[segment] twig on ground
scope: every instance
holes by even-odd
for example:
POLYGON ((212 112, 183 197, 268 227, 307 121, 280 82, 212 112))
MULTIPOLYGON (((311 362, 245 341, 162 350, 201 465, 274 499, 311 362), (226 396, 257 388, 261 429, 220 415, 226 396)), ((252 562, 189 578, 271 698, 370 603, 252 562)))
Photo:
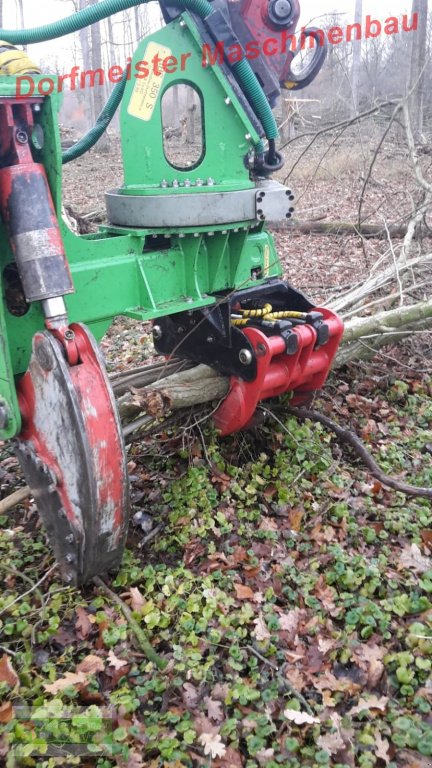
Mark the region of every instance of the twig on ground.
POLYGON ((7 611, 14 605, 27 596, 38 589, 38 588, 59 565, 55 562, 42 577, 29 589, 25 592, 21 594, 16 598, 5 606, 0 612, 0 616, 7 611))
POLYGON ((139 544, 140 548, 144 546, 151 541, 159 534, 163 527, 161 523, 159 525, 155 527, 144 537, 143 538, 139 544))
POLYGON ((350 446, 364 463, 374 477, 380 481, 382 485, 389 487, 406 495, 425 498, 432 498, 432 488, 417 487, 407 484, 402 481, 387 475, 379 466, 370 454, 357 435, 350 430, 341 426, 326 416, 314 410, 292 407, 288 407, 289 412, 301 420, 309 420, 320 423, 335 433, 342 443, 350 446))
POLYGON ((100 577, 93 577, 93 583, 108 597, 119 607, 127 621, 137 640, 140 648, 149 660, 159 669, 163 671, 167 667, 167 662, 161 657, 155 651, 147 638, 145 633, 134 618, 130 609, 124 601, 114 592, 110 589, 100 577))
POLYGON ((5 514, 18 504, 30 497, 31 493, 30 487, 26 486, 23 488, 21 488, 11 494, 4 499, 0 501, 0 515, 5 514))

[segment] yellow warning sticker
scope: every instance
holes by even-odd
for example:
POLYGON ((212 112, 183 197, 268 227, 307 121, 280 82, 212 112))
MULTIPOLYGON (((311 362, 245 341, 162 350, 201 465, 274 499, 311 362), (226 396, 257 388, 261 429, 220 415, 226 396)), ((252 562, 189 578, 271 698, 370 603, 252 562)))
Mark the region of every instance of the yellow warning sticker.
POLYGON ((143 58, 148 65, 149 72, 147 76, 137 79, 128 107, 128 113, 132 116, 148 122, 151 118, 158 99, 165 75, 162 65, 163 60, 171 55, 171 50, 152 41, 148 44, 143 58), (153 63, 157 56, 158 62, 157 66, 153 63))

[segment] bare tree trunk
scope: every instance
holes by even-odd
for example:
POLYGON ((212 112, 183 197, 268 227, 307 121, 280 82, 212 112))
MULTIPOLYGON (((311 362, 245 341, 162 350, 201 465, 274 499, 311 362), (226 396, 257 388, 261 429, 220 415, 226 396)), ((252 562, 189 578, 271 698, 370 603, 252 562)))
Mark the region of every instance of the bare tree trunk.
POLYGON ((187 90, 187 133, 186 142, 191 145, 195 143, 195 137, 196 139, 195 130, 195 116, 196 108, 195 97, 195 93, 193 89, 189 87, 187 90))
POLYGON ((176 130, 180 128, 180 108, 179 89, 179 85, 175 85, 172 91, 173 97, 173 111, 172 128, 176 130))
POLYGON ((412 13, 414 19, 414 14, 418 14, 418 25, 417 32, 412 35, 412 42, 410 76, 410 90, 413 90, 410 102, 411 120, 415 140, 419 141, 423 131, 424 112, 426 83, 426 62, 427 40, 428 16, 428 0, 413 0, 412 5, 412 13))
MULTIPOLYGON (((79 36, 82 55, 83 67, 83 71, 90 70, 92 67, 91 50, 89 40, 89 31, 87 27, 79 31, 79 36)), ((94 89, 90 88, 87 94, 87 111, 88 121, 89 127, 94 124, 95 118, 95 112, 93 100, 94 92, 93 94, 94 89)), ((81 10, 88 6, 87 0, 78 0, 78 9, 81 10)))
MULTIPOLYGON (((359 113, 360 95, 361 56, 362 46, 361 34, 359 39, 353 40, 353 58, 351 74, 352 86, 352 117, 359 113)), ((355 5, 355 23, 361 25, 362 19, 362 14, 363 0, 356 0, 355 5)))
MULTIPOLYGON (((101 32, 101 23, 96 23, 91 26, 91 52, 92 68, 95 73, 99 70, 103 71, 101 32)), ((98 78, 96 75, 93 91, 93 99, 95 116, 99 115, 103 108, 105 103, 105 95, 103 86, 99 82, 98 78)), ((109 140, 106 132, 99 141, 97 147, 99 151, 107 151, 109 147, 109 140)), ((97 4, 97 0, 88 0, 88 5, 92 5, 97 4)))

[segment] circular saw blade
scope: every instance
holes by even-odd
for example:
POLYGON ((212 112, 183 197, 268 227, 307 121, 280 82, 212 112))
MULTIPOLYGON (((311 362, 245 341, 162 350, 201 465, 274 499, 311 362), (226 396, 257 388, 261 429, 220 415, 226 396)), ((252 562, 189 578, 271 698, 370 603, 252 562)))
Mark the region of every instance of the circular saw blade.
POLYGON ((16 453, 31 490, 64 578, 68 583, 81 584, 120 565, 124 548, 129 512, 129 493, 126 460, 120 422, 114 398, 97 344, 84 325, 72 325, 79 354, 79 364, 71 366, 67 363, 62 346, 52 334, 46 331, 38 333, 34 336, 29 369, 17 385, 24 427, 16 442, 16 453))

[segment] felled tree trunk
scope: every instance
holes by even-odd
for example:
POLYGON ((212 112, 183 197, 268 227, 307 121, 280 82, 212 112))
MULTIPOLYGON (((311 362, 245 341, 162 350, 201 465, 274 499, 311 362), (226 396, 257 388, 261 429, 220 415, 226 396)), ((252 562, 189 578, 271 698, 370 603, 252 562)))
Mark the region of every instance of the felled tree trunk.
POLYGON ((367 239, 372 238, 385 239, 389 237, 396 239, 403 239, 407 233, 407 226, 389 226, 386 231, 385 226, 378 224, 367 224, 365 223, 360 226, 344 221, 334 221, 330 222, 324 221, 307 220, 305 221, 295 221, 284 224, 278 223, 272 223, 272 229, 278 231, 288 231, 294 234, 310 234, 340 236, 353 235, 361 236, 367 239))
MULTIPOLYGON (((146 426, 149 422, 165 418, 174 411, 221 400, 228 394, 230 383, 229 377, 222 376, 210 367, 203 365, 196 366, 190 369, 164 375, 164 366, 172 366, 167 371, 182 364, 177 362, 169 362, 146 367, 137 372, 117 376, 113 383, 115 387, 123 391, 123 380, 133 377, 134 387, 118 398, 119 411, 123 421, 129 421, 136 418, 139 414, 146 414, 150 419, 144 419, 142 426, 146 426)), ((334 367, 338 368, 356 359, 363 359, 373 356, 376 351, 383 346, 397 342, 415 332, 426 330, 432 327, 432 300, 395 309, 364 318, 355 318, 347 322, 340 350, 336 358, 334 367)), ((126 435, 134 430, 126 428, 126 435)))

